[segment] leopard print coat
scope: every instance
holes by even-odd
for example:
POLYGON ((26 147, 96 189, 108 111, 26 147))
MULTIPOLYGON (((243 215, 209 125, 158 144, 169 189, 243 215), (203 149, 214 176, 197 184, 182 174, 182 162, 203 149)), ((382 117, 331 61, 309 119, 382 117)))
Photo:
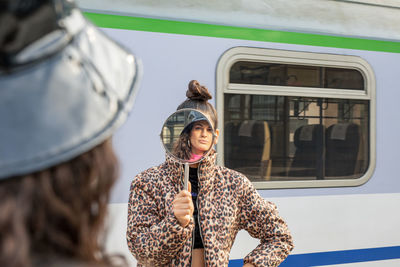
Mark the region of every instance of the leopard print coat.
MULTIPOLYGON (((273 203, 266 201, 260 196, 247 178, 239 172, 215 165, 216 152, 204 159, 198 167, 199 187, 198 202, 200 226, 203 239, 206 266, 228 266, 230 251, 238 231, 245 228, 252 237, 260 239, 260 244, 244 258, 244 263, 250 263, 256 266, 277 266, 286 258, 293 247, 292 239, 286 224, 278 214, 277 208, 273 203)), ((129 249, 138 261, 138 266, 190 266, 191 262, 192 238, 194 227, 193 218, 187 227, 181 227, 174 215, 172 209, 172 201, 182 188, 183 166, 167 156, 167 160, 159 166, 151 168, 139 174, 133 179, 130 190, 130 198, 128 206, 128 216, 127 239, 129 249)))

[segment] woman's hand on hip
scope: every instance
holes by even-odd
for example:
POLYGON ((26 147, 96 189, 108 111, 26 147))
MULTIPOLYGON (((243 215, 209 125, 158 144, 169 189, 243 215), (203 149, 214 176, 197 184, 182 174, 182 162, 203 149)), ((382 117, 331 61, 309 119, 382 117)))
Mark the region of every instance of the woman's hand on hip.
POLYGON ((173 212, 178 221, 182 227, 186 227, 188 225, 193 214, 194 208, 190 191, 190 184, 189 186, 189 191, 183 190, 177 195, 173 201, 173 212))

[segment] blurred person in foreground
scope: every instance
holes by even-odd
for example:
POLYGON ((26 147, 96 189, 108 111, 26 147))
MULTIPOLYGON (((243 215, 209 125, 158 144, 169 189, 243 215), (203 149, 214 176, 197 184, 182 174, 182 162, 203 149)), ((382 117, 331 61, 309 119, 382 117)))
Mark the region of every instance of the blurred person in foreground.
POLYGON ((14 267, 37 266, 114 266, 125 263, 104 253, 104 222, 110 190, 118 176, 118 163, 112 147, 111 138, 116 129, 124 122, 132 106, 141 72, 140 65, 134 56, 106 36, 86 20, 72 1, 60 0, 33 0, 29 1, 11 0, 1 0, 0 5, 0 266, 14 267))

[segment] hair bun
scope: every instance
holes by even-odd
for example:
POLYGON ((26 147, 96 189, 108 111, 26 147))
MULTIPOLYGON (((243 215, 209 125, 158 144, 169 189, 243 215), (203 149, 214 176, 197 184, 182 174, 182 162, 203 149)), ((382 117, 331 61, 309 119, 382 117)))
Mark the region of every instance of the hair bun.
POLYGON ((193 80, 189 82, 188 89, 186 93, 187 98, 191 99, 189 100, 206 101, 212 99, 212 97, 208 90, 205 86, 200 85, 200 84, 197 80, 193 80))

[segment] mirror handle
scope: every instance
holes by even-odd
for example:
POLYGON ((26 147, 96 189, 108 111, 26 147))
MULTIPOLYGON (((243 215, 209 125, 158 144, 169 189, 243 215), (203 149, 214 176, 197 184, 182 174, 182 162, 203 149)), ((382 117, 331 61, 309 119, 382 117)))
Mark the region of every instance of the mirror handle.
POLYGON ((189 165, 188 163, 184 163, 184 190, 188 190, 188 186, 189 172, 189 165))

